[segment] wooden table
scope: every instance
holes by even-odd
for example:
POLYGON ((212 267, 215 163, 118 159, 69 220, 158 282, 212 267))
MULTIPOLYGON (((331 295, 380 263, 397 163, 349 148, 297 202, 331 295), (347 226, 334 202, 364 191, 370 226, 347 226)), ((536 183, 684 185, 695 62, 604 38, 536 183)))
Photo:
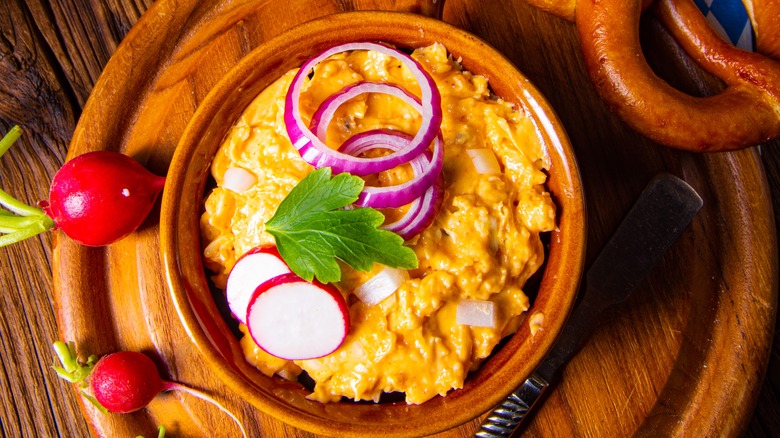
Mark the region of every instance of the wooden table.
MULTIPOLYGON (((152 4, 152 0, 75 0, 71 1, 3 0, 0 5, 0 131, 6 131, 15 124, 23 125, 26 135, 0 161, 0 188, 31 204, 46 198, 50 179, 63 162, 81 112, 102 70, 128 31, 152 4)), ((3 350, 0 378, 0 426, 3 436, 88 436, 89 430, 78 401, 80 397, 71 386, 59 380, 50 367, 54 359, 50 343, 60 337, 53 294, 52 267, 52 234, 46 234, 0 250, 0 344, 3 350)), ((752 417, 744 427, 745 435, 750 437, 777 436, 780 432, 780 341, 775 337, 768 364, 768 370, 752 417)), ((501 35, 492 31, 489 20, 475 14, 468 1, 449 0, 443 17, 496 44, 501 35)), ((763 148, 762 160, 775 206, 780 205, 780 144, 776 141, 763 148)), ((549 23, 557 19, 516 4, 507 8, 521 10, 533 20, 549 23)), ((522 33, 528 44, 555 44, 554 39, 522 33)), ((532 80, 545 82, 543 73, 531 72, 532 80)), ((613 225, 591 220, 591 227, 606 227, 613 225)), ((764 245, 775 245, 774 236, 769 236, 764 245)), ((562 22, 556 25, 564 28, 570 24, 562 22)))

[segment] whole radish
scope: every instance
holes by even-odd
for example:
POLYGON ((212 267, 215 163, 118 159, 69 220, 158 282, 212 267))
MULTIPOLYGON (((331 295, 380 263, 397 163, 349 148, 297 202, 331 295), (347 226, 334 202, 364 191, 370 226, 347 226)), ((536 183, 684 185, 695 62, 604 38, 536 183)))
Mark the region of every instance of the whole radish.
POLYGON ((61 230, 71 238, 85 245, 92 246, 102 246, 123 238, 137 229, 148 215, 164 185, 165 178, 152 174, 132 158, 120 153, 107 151, 95 151, 77 157, 65 163, 54 176, 51 184, 48 204, 43 209, 61 230))
POLYGON ((89 379, 89 389, 97 401, 110 412, 121 413, 130 413, 141 409, 150 403, 154 397, 164 389, 165 385, 153 361, 142 353, 131 351, 124 351, 107 355, 97 362, 89 379))
MULTIPOLYGON (((8 210, 0 210, 0 246, 5 246, 57 227, 75 241, 88 246, 102 246, 115 242, 136 230, 147 217, 164 185, 165 178, 151 173, 133 159, 121 153, 109 151, 96 151, 81 155, 65 163, 54 176, 50 189, 49 200, 38 203, 41 208, 24 205, 0 189, 0 204, 8 210)), ((16 125, 0 142, 0 156, 20 137, 21 129, 16 125)))
POLYGON ((154 362, 147 356, 141 353, 132 351, 122 351, 109 354, 99 359, 94 354, 84 363, 78 361, 74 344, 57 341, 52 344, 62 366, 53 367, 60 377, 78 386, 85 397, 103 412, 110 412, 123 414, 137 411, 147 406, 159 393, 174 390, 182 391, 213 404, 233 419, 241 430, 243 436, 247 436, 242 424, 230 411, 209 395, 180 383, 162 379, 154 362))

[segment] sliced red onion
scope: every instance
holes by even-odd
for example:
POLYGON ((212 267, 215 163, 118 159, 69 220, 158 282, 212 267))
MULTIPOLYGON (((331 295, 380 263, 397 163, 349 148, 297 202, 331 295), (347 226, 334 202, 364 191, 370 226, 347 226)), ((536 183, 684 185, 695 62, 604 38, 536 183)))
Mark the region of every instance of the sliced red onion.
POLYGON ((478 327, 496 328, 495 307, 494 302, 487 300, 462 299, 458 304, 456 311, 456 322, 460 324, 478 327))
MULTIPOLYGON (((425 201, 426 197, 430 198, 433 194, 434 186, 431 186, 422 196, 414 200, 409 206, 409 207, 402 217, 391 223, 383 225, 381 228, 400 234, 399 232, 412 223, 415 218, 420 214, 425 201)), ((405 239, 412 236, 401 236, 405 239)))
POLYGON ((417 111, 422 113, 422 106, 419 100, 416 96, 410 94, 405 90, 393 84, 369 82, 360 82, 348 86, 324 100, 315 112, 312 117, 309 128, 320 140, 325 141, 327 129, 337 109, 346 102, 362 94, 371 93, 387 94, 399 98, 411 106, 417 111))
POLYGON ((386 227, 389 231, 393 231, 400 235, 404 239, 408 239, 419 234, 431 225, 438 213, 443 200, 444 188, 443 179, 440 177, 423 197, 417 214, 411 216, 411 221, 407 224, 397 230, 386 227))
POLYGON ((348 172, 355 175, 368 175, 387 170, 409 161, 423 152, 438 135, 442 117, 441 98, 434 81, 421 65, 408 55, 396 49, 377 43, 358 42, 339 45, 327 50, 304 63, 294 77, 286 96, 284 116, 286 128, 290 139, 305 161, 316 168, 331 167, 334 173, 348 172), (388 155, 376 158, 361 158, 331 149, 306 126, 300 115, 300 95, 305 81, 315 65, 335 54, 356 50, 372 50, 396 58, 408 68, 419 84, 421 91, 421 108, 422 121, 419 129, 411 141, 402 148, 388 155))
MULTIPOLYGON (((405 240, 415 236, 430 225, 437 214, 443 197, 444 185, 439 171, 436 181, 428 187, 423 195, 413 200, 406 213, 396 221, 382 226, 381 228, 397 233, 405 240)), ((353 154, 360 154, 376 148, 384 148, 394 150, 403 146, 403 142, 409 140, 409 136, 403 133, 378 130, 370 131, 356 135, 342 145, 342 152, 353 154)), ((412 160, 410 164, 416 177, 422 173, 425 169, 431 166, 433 155, 429 150, 412 160)), ((396 191, 398 186, 392 186, 396 191)))
MULTIPOLYGON (((409 161, 415 172, 413 178, 401 184, 383 187, 365 186, 354 205, 362 207, 381 208, 396 208, 410 203, 421 196, 435 181, 439 176, 442 170, 444 153, 443 142, 438 135, 434 141, 433 155, 430 160, 426 159, 425 154, 421 154, 409 161), (413 163, 423 163, 421 166, 413 163)), ((410 140, 401 133, 396 133, 383 130, 370 130, 356 135, 348 139, 340 148, 343 153, 358 155, 371 149, 384 148, 396 151, 406 146, 410 140)))

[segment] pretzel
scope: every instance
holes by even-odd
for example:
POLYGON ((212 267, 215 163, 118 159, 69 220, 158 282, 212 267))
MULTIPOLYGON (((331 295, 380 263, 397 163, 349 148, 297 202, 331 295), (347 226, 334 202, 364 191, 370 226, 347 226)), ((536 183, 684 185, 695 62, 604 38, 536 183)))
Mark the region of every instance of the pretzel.
POLYGON ((753 28, 756 35, 756 50, 776 60, 780 60, 780 0, 766 0, 760 1, 742 0, 750 17, 753 28))
POLYGON ((659 143, 676 148, 697 152, 734 150, 756 145, 780 136, 780 63, 771 57, 777 58, 780 0, 753 0, 747 8, 756 32, 757 47, 765 54, 742 51, 720 38, 691 0, 659 0, 653 4, 639 0, 577 0, 574 15, 588 72, 598 92, 609 107, 638 132, 659 143), (724 91, 704 98, 691 96, 672 87, 653 72, 643 56, 639 40, 639 21, 642 11, 649 6, 682 47, 700 67, 725 82, 724 91))

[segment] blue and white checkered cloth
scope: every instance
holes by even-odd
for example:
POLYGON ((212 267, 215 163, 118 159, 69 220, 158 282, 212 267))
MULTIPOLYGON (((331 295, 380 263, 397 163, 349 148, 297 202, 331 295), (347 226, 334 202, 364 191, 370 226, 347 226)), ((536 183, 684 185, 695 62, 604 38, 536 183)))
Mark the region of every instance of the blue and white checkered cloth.
POLYGON ((725 39, 741 49, 750 51, 754 51, 754 36, 751 22, 744 6, 741 0, 694 0, 694 2, 706 17, 713 28, 725 39))

